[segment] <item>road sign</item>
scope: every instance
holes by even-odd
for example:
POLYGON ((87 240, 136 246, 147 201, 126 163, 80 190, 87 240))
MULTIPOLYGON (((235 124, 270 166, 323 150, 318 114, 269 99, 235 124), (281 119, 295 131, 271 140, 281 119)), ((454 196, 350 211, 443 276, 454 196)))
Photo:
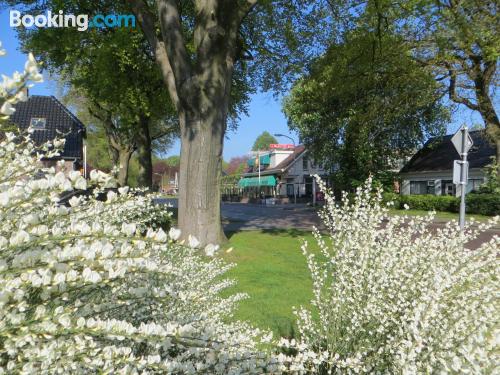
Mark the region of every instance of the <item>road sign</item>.
POLYGON ((454 160, 453 173, 453 183, 458 185, 464 183, 465 185, 468 180, 468 168, 469 164, 466 160, 466 162, 462 162, 461 160, 454 160), (464 177, 462 180, 461 173, 462 163, 465 163, 464 168, 464 177))
POLYGON ((468 152, 473 145, 473 141, 471 137, 467 128, 467 127, 463 126, 452 136, 451 141, 459 154, 461 155, 464 153, 468 153, 468 152))

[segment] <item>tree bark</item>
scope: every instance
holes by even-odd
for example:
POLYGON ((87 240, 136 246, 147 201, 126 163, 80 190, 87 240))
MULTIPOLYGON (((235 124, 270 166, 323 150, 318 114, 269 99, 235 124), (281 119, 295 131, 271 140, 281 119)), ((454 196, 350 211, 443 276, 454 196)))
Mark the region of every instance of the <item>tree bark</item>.
POLYGON ((118 152, 119 156, 118 175, 118 184, 121 186, 127 186, 128 180, 129 164, 131 156, 133 152, 128 149, 120 149, 118 152))
POLYGON ((184 38, 183 26, 177 0, 157 0, 157 13, 161 31, 161 39, 156 32, 155 17, 145 0, 128 0, 137 19, 154 52, 172 101, 177 109, 181 131, 181 158, 179 182, 179 224, 184 240, 190 235, 196 236, 202 246, 209 244, 219 244, 225 241, 221 223, 220 206, 220 192, 221 160, 234 63, 236 59, 237 43, 241 22, 256 4, 258 0, 250 0, 234 2, 216 0, 195 2, 196 19, 193 29, 193 48, 195 56, 188 52, 188 43, 184 38))
POLYGON ((489 94, 489 80, 485 80, 483 76, 478 76, 475 81, 477 105, 477 109, 481 116, 486 126, 486 132, 489 137, 491 142, 496 146, 496 161, 498 164, 500 174, 500 121, 489 94))
POLYGON ((203 246, 210 243, 215 244, 220 244, 226 241, 221 224, 220 193, 221 165, 224 132, 225 128, 224 113, 218 108, 213 108, 212 113, 204 115, 193 115, 182 116, 181 123, 181 158, 180 162, 178 226, 182 229, 184 240, 190 235, 195 236, 203 246))
POLYGON ((153 184, 152 177, 153 170, 152 165, 152 153, 149 118, 145 116, 141 116, 139 120, 139 129, 136 140, 137 150, 137 158, 139 165, 138 185, 144 187, 151 189, 153 184))

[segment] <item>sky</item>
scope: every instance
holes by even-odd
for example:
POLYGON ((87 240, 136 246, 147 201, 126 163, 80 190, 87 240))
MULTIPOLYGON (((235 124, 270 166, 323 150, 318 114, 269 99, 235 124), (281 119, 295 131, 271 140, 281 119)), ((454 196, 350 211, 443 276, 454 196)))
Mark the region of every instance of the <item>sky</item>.
MULTIPOLYGON (((232 157, 248 154, 251 149, 256 137, 264 131, 268 131, 272 134, 285 134, 292 137, 298 144, 298 137, 288 129, 287 121, 281 110, 281 100, 273 97, 272 93, 257 93, 252 95, 248 110, 249 116, 241 116, 237 130, 228 132, 225 140, 223 157, 227 162, 232 157)), ((0 73, 10 75, 16 70, 22 70, 27 57, 21 53, 15 30, 9 26, 9 10, 0 10, 0 39, 3 48, 7 50, 7 55, 0 59, 0 73)), ((452 121, 448 127, 448 133, 453 133, 464 123, 470 125, 477 123, 482 123, 480 116, 461 105, 453 115, 452 121)), ((30 90, 30 94, 41 95, 52 95, 57 96, 57 86, 56 82, 49 80, 46 73, 44 75, 44 82, 36 84, 30 90)), ((180 154, 180 143, 178 140, 164 156, 176 155, 180 154)), ((279 143, 291 143, 287 138, 279 138, 279 143)))

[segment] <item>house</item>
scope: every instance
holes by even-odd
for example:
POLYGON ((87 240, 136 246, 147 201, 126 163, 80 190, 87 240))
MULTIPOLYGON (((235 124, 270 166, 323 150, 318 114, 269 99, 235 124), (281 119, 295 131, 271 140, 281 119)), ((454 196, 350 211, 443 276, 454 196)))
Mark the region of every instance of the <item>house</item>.
POLYGON ((153 165, 153 185, 157 191, 170 194, 177 194, 179 187, 179 166, 171 166, 165 163, 160 161, 153 165))
POLYGON ((270 198, 288 198, 286 199, 281 199, 285 202, 291 199, 302 201, 312 201, 318 191, 316 182, 312 176, 317 174, 326 178, 326 172, 323 167, 312 159, 303 145, 296 146, 290 145, 271 145, 270 150, 259 152, 248 160, 248 168, 242 176, 237 185, 243 190, 243 194, 255 198, 264 196, 270 198))
MULTIPOLYGON (((400 176, 402 180, 401 189, 401 194, 422 194, 445 195, 460 196, 460 191, 453 182, 453 166, 454 160, 461 159, 451 141, 452 135, 431 138, 409 161, 400 171, 400 176)), ((473 141, 473 146, 469 152, 467 158, 469 165, 468 183, 466 192, 476 190, 484 183, 486 178, 484 170, 484 167, 491 163, 496 153, 495 147, 486 137, 484 130, 469 131, 473 141)))
POLYGON ((84 164, 84 147, 83 140, 86 135, 86 128, 79 119, 75 116, 59 101, 53 96, 45 96, 31 95, 26 102, 20 102, 15 105, 16 112, 10 117, 10 121, 15 124, 22 130, 27 130, 30 126, 33 130, 31 136, 35 145, 41 145, 57 137, 61 137, 65 138, 65 142, 64 149, 57 158, 45 158, 41 160, 44 167, 55 167, 58 160, 65 160, 66 170, 80 170, 84 164))

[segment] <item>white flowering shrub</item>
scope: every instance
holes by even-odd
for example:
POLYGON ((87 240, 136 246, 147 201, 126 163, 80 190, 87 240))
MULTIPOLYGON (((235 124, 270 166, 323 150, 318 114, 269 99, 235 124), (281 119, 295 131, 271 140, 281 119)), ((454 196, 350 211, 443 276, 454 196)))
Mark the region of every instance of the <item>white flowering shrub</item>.
MULTIPOLYGON (((116 181, 110 176, 100 171, 93 170, 90 174, 90 183, 95 186, 90 189, 82 191, 79 190, 71 191, 63 195, 62 201, 66 204, 71 204, 71 202, 80 202, 81 196, 90 194, 98 200, 116 200, 122 203, 116 206, 117 212, 105 212, 106 218, 109 222, 116 224, 121 224, 122 222, 135 223, 138 229, 141 233, 145 233, 149 228, 156 229, 162 229, 167 232, 172 224, 172 213, 168 205, 154 202, 159 198, 159 194, 150 193, 144 189, 132 189, 125 187, 118 189, 115 187, 116 181), (96 188, 95 184, 100 184, 103 182, 108 185, 107 189, 96 188), (131 197, 135 198, 133 200, 129 199, 131 197)), ((70 176, 74 173, 75 172, 70 172, 70 176)))
MULTIPOLYGON (((183 373, 227 374, 277 372, 281 365, 256 348, 256 343, 265 333, 238 322, 228 324, 235 304, 245 296, 238 294, 223 299, 219 293, 233 283, 222 276, 231 266, 216 258, 208 258, 195 249, 197 240, 192 238, 188 247, 177 242, 181 232, 173 227, 167 234, 162 229, 140 228, 141 223, 123 220, 125 211, 133 212, 144 205, 143 197, 134 196, 125 188, 108 192, 105 201, 96 200, 94 196, 73 196, 67 205, 60 204, 61 193, 87 188, 87 182, 76 170, 66 174, 51 168, 40 170, 40 155, 29 138, 6 132, 0 144, 0 374, 71 373, 183 373)), ((113 186, 112 178, 96 171, 91 180, 106 189, 113 186)), ((51 147, 47 146, 44 156, 51 156, 51 147)), ((11 96, 2 92, 4 104, 11 96)))
POLYGON ((466 244, 489 226, 498 221, 498 216, 488 224, 468 226, 462 234, 455 222, 440 228, 431 227, 433 215, 412 218, 388 215, 388 211, 382 204, 381 192, 372 193, 371 180, 358 190, 353 202, 349 203, 346 194, 340 203, 335 202, 323 183, 318 179, 321 189, 326 192, 326 205, 320 214, 329 234, 324 237, 317 229, 313 233, 322 253, 316 256, 308 251, 307 242, 302 246, 312 276, 314 293, 312 310, 301 308, 296 311, 303 346, 316 351, 321 363, 310 363, 315 372, 342 374, 359 373, 420 374, 426 373, 487 374, 498 372, 500 327, 499 322, 499 260, 500 238, 496 236, 476 250, 467 249, 466 244))
MULTIPOLYGON (((30 53, 23 72, 21 73, 16 71, 11 78, 2 74, 2 80, 0 83, 0 124, 5 123, 9 116, 13 114, 15 111, 14 105, 20 101, 27 101, 27 95, 24 89, 33 85, 29 81, 38 82, 43 82, 43 76, 39 73, 37 64, 32 54, 30 53)), ((2 47, 2 45, 0 41, 0 57, 6 56, 6 51, 2 47)))

